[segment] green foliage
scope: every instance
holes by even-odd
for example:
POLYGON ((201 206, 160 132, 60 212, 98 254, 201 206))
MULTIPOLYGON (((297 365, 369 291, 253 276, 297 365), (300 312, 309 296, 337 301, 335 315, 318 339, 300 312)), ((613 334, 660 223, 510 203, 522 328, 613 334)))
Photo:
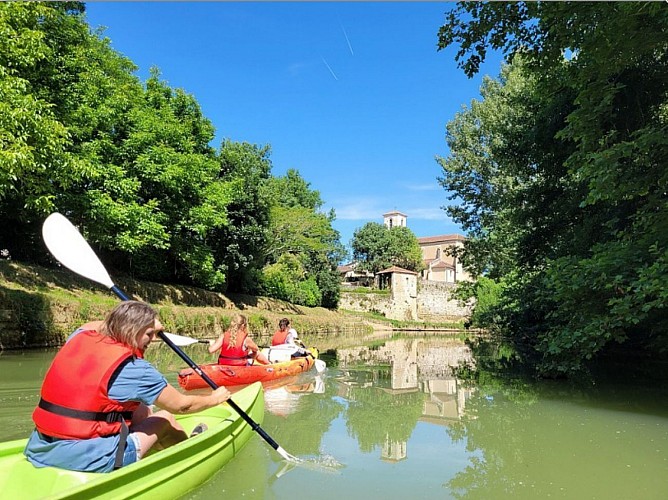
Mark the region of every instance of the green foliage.
POLYGON ((396 227, 389 229, 380 223, 370 222, 354 232, 351 244, 353 251, 353 258, 358 262, 361 269, 375 273, 392 266, 397 266, 412 271, 418 272, 423 269, 422 252, 417 239, 410 229, 403 227, 396 227))
POLYGON ((298 258, 290 254, 283 254, 277 263, 265 267, 261 278, 262 292, 268 296, 288 301, 297 304, 312 307, 320 305, 322 299, 322 295, 314 277, 306 277, 305 269, 298 258))
POLYGON ((260 290, 263 268, 280 262, 283 255, 298 258, 301 274, 288 295, 305 304, 335 308, 339 301, 336 267, 344 252, 332 223, 336 214, 318 212, 323 204, 319 194, 293 169, 282 177, 271 177, 270 147, 224 140, 218 151, 210 146, 215 131, 194 97, 181 89, 172 89, 155 67, 144 84, 135 75, 137 68, 129 59, 114 51, 102 32, 92 33, 84 18, 84 4, 72 2, 50 3, 9 2, 0 5, 0 224, 3 228, 2 247, 15 259, 42 262, 50 260, 39 237, 41 223, 47 214, 57 210, 67 215, 115 272, 156 281, 194 285, 211 290, 252 293, 260 290))
POLYGON ((473 311, 468 321, 471 326, 476 327, 484 327, 495 323, 500 319, 496 311, 501 307, 501 301, 503 297, 503 284, 481 275, 475 282, 461 282, 458 286, 456 292, 456 296, 460 301, 466 302, 474 298, 474 306, 473 311))
POLYGON ((273 177, 267 180, 265 189, 273 203, 270 210, 270 218, 267 245, 265 252, 267 263, 263 271, 267 285, 264 289, 269 296, 292 301, 299 304, 318 305, 330 308, 336 308, 339 300, 339 279, 336 267, 345 252, 339 241, 339 233, 331 227, 335 213, 325 214, 317 211, 322 204, 319 193, 311 190, 308 183, 302 179, 297 171, 290 169, 284 177, 273 177), (299 277, 277 278, 282 272, 278 272, 270 267, 282 260, 289 260, 294 257, 298 258, 300 263, 299 274, 311 276, 313 280, 305 280, 299 277), (282 282, 298 279, 293 285, 282 282))
POLYGON ((612 342, 661 351, 668 346, 666 334, 668 271, 668 199, 668 147, 668 48, 665 42, 668 12, 660 3, 491 3, 459 3, 439 32, 439 48, 459 43, 458 61, 468 75, 476 73, 488 47, 502 49, 512 63, 503 69, 499 81, 485 79, 481 101, 474 101, 448 125, 449 157, 438 159, 443 170, 442 185, 463 201, 448 210, 469 234, 463 257, 464 264, 504 286, 477 321, 499 329, 513 339, 515 351, 544 374, 559 374, 577 371, 612 342))

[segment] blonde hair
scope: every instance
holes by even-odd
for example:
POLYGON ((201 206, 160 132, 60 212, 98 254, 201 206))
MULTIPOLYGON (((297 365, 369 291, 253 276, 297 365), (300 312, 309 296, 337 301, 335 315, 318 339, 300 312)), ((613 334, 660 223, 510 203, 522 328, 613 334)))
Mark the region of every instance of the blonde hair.
POLYGON ((232 319, 230 326, 228 330, 230 332, 229 343, 229 347, 236 347, 236 341, 237 333, 241 330, 247 330, 247 319, 244 315, 240 314, 236 314, 232 319))
POLYGON ((157 318, 157 312, 149 305, 143 302, 137 301, 124 301, 116 306, 107 315, 100 328, 100 333, 129 346, 134 349, 138 348, 137 338, 139 334, 148 328, 153 327, 157 318))

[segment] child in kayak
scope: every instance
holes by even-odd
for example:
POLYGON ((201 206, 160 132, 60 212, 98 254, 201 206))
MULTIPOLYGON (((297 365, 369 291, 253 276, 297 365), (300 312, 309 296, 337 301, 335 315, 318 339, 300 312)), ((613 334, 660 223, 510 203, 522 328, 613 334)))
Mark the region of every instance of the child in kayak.
POLYGON ((75 331, 56 355, 44 379, 39 403, 32 416, 36 426, 28 441, 24 453, 29 461, 37 467, 53 466, 71 470, 94 472, 108 472, 139 460, 151 449, 161 450, 187 438, 185 431, 173 417, 173 413, 182 414, 194 413, 224 403, 230 396, 230 392, 223 386, 208 395, 189 395, 178 392, 143 356, 146 347, 163 328, 154 309, 140 301, 125 301, 116 306, 103 321, 90 322, 75 331), (155 411, 150 407, 155 404, 161 410, 155 411))

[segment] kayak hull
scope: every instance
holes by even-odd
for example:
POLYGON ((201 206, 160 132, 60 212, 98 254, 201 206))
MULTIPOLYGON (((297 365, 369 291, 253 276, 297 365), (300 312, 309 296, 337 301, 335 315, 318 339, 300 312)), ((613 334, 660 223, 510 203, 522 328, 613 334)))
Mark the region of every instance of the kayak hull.
MULTIPOLYGON (((26 439, 0 443, 0 490, 6 498, 35 499, 39 498, 62 499, 127 499, 140 497, 144 499, 165 499, 178 498, 206 481, 237 454, 254 433, 249 424, 227 405, 221 405, 195 414, 175 416, 188 433, 199 423, 207 424, 208 430, 196 436, 162 451, 150 454, 138 462, 109 473, 89 473, 65 470, 52 467, 36 468, 23 455, 26 439)), ((262 422, 264 414, 264 398, 261 384, 254 384, 234 394, 232 400, 258 424, 262 422)))
MULTIPOLYGON (((212 364, 199 365, 203 372, 219 386, 230 386, 248 384, 255 382, 267 382, 290 376, 294 376, 309 371, 314 365, 317 354, 313 355, 310 354, 306 356, 295 358, 289 361, 264 365, 258 364, 250 366, 232 366, 212 364)), ((188 368, 181 371, 178 376, 178 383, 184 390, 192 390, 210 387, 194 370, 188 368)))

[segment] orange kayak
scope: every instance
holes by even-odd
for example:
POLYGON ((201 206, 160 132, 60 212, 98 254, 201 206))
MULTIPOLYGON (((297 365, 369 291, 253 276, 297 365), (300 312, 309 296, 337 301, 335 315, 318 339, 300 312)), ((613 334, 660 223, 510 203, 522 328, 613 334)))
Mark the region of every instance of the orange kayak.
MULTIPOLYGON (((316 357, 311 354, 306 356, 294 358, 288 361, 266 365, 258 364, 250 366, 231 366, 215 364, 199 365, 203 372, 218 385, 225 386, 248 384, 258 381, 265 382, 289 376, 297 375, 308 371, 313 367, 316 357)), ((180 371, 178 375, 178 383, 184 390, 192 390, 210 387, 191 367, 180 371)))

